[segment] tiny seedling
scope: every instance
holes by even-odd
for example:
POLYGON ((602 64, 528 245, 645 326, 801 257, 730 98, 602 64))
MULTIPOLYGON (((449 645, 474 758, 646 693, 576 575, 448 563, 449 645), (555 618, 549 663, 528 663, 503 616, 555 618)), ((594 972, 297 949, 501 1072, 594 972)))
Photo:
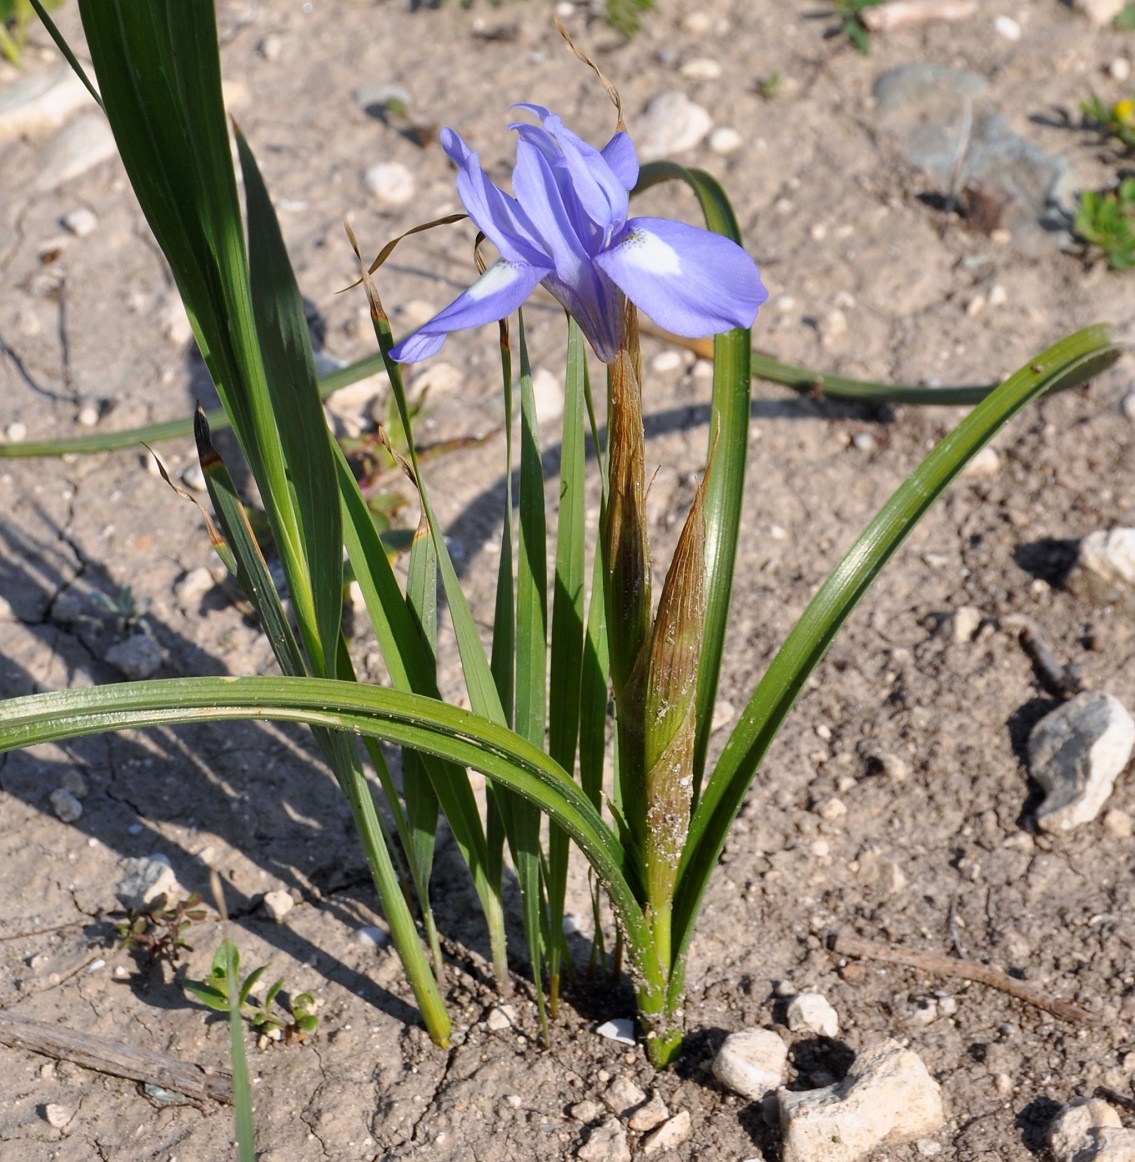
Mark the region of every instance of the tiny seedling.
POLYGON ((114 596, 98 591, 92 591, 87 598, 91 604, 116 618, 121 628, 130 628, 145 615, 149 603, 147 598, 136 598, 131 585, 126 585, 114 596))
POLYGON ((230 1008, 229 957, 234 964, 233 979, 239 982, 238 1002, 240 1013, 255 1031, 273 1040, 302 1041, 318 1027, 319 1020, 314 1011, 315 1000, 312 994, 304 992, 291 996, 288 1009, 279 998, 285 982, 280 977, 268 989, 262 1003, 253 995, 253 991, 267 970, 267 964, 256 968, 241 982, 239 975, 239 952, 231 940, 225 939, 215 954, 210 974, 204 981, 184 980, 183 987, 192 997, 213 1010, 228 1013, 230 1008))
POLYGON ((883 3, 883 0, 834 0, 831 13, 840 23, 827 34, 830 37, 844 36, 863 54, 869 54, 870 50, 869 29, 862 19, 862 12, 883 3))
POLYGON ((1088 248, 1101 253, 1112 270, 1126 270, 1135 267, 1135 177, 1126 177, 1114 190, 1082 192, 1074 227, 1075 233, 1086 243, 1088 248))
POLYGON ((1135 150, 1135 98, 1125 98, 1108 107, 1097 95, 1093 94, 1089 98, 1081 102, 1081 111, 1086 122, 1098 129, 1105 139, 1114 136, 1127 150, 1135 150))
POLYGON ((1113 24, 1116 29, 1123 30, 1135 30, 1135 3, 1127 3, 1114 17, 1113 24))
POLYGON ((193 923, 205 919, 206 913, 198 893, 194 893, 186 899, 168 907, 163 895, 149 911, 129 910, 125 919, 115 923, 116 949, 128 951, 138 950, 146 953, 152 962, 165 960, 172 965, 176 964, 182 950, 193 951, 192 947, 183 936, 193 923))

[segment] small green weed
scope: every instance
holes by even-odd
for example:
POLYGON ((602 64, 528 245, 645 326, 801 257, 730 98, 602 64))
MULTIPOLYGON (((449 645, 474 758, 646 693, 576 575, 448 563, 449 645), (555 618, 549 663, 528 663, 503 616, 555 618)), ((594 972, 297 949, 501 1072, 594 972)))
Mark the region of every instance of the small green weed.
MULTIPOLYGON (((30 0, 0 0, 0 54, 14 64, 19 66, 26 41, 28 23, 35 14, 30 0)), ((49 11, 57 7, 61 0, 41 0, 45 9, 49 11)))
POLYGON ((1090 98, 1081 102, 1081 111, 1086 121, 1097 128, 1107 137, 1115 137, 1127 150, 1135 150, 1135 98, 1125 98, 1108 107, 1098 96, 1093 93, 1090 98))
MULTIPOLYGON (((319 1020, 314 1011, 315 1000, 311 993, 299 993, 291 997, 289 1009, 278 999, 285 982, 280 978, 269 987, 262 1003, 253 995, 253 991, 269 967, 264 965, 253 970, 239 985, 239 1010, 255 1031, 273 1040, 301 1041, 318 1027, 319 1020)), ((213 1010, 228 1013, 230 1008, 230 993, 228 963, 231 956, 234 967, 234 979, 239 981, 239 951, 231 940, 225 939, 217 950, 209 977, 204 981, 184 980, 183 987, 192 997, 213 1010)))
POLYGON ((1121 30, 1135 30, 1135 3, 1127 3, 1114 18, 1113 23, 1115 28, 1121 30))
POLYGON ((827 34, 831 37, 845 36, 862 54, 869 54, 870 50, 869 29, 861 17, 862 11, 880 4, 885 0, 834 0, 832 14, 841 23, 827 34))
POLYGON ((164 895, 152 910, 145 912, 130 910, 125 919, 115 924, 116 948, 127 951, 139 950, 146 953, 152 962, 165 960, 172 965, 176 963, 182 950, 193 951, 183 936, 193 923, 205 919, 206 914, 199 894, 195 893, 186 899, 167 908, 164 895))
POLYGON ((1088 246, 1100 252, 1113 270, 1124 270, 1135 267, 1135 177, 1126 177, 1115 190, 1099 191, 1084 191, 1081 195, 1079 208, 1074 225, 1075 232, 1088 246))

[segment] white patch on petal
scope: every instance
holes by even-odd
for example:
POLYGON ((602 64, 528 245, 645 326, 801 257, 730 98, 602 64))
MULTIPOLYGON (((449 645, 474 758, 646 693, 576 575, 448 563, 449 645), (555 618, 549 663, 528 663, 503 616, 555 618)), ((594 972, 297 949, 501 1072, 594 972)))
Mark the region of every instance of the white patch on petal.
POLYGON ((676 250, 658 236, 639 229, 634 229, 619 248, 627 248, 627 257, 640 269, 650 274, 665 275, 675 275, 681 272, 681 258, 676 250))
POLYGON ((466 292, 468 298, 474 301, 479 301, 506 288, 517 280, 519 273, 517 265, 506 261, 500 260, 487 270, 466 292))

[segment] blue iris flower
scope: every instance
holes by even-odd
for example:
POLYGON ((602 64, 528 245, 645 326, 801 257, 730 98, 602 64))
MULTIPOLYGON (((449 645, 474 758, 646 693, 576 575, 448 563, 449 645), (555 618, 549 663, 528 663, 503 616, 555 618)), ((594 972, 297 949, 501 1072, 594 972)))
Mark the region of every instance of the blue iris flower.
POLYGON ((540 282, 571 312, 602 362, 612 362, 622 342, 624 295, 660 326, 684 337, 701 337, 752 324, 767 295, 754 262, 741 247, 715 233, 672 220, 646 217, 628 218, 628 193, 638 180, 639 164, 628 133, 619 130, 600 152, 566 128, 559 117, 540 105, 520 104, 541 122, 513 124, 519 136, 512 197, 495 187, 481 167, 477 154, 451 129, 441 131, 441 144, 458 168, 457 189, 471 220, 498 249, 500 258, 448 307, 394 347, 390 355, 399 362, 417 362, 437 352, 450 332, 499 320, 519 307, 540 282))

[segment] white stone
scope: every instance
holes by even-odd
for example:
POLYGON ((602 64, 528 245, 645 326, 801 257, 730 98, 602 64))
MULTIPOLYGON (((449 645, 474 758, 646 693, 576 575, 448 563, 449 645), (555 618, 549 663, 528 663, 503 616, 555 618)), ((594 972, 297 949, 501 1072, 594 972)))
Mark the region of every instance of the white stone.
POLYGON ((712 16, 703 11, 694 11, 685 16, 680 23, 683 31, 695 36, 704 35, 712 30, 713 26, 712 16))
POLYGON ((500 1032, 515 1028, 517 1024, 517 1016, 515 1008, 508 1003, 495 1005, 490 1011, 486 1019, 486 1025, 491 1031, 500 1032))
POLYGON ((175 347, 181 347, 193 337, 192 326, 179 294, 171 289, 158 303, 158 323, 164 337, 175 347))
POLYGON ((77 418, 81 426, 88 427, 93 427, 98 424, 100 417, 100 411, 97 405, 91 404, 86 404, 79 410, 77 418))
POLYGON ((558 376, 546 369, 538 368, 533 375, 532 386, 538 422, 548 422, 558 419, 563 415, 565 404, 564 389, 558 376))
POLYGON ((836 823, 847 815, 847 808, 843 801, 837 797, 833 796, 822 801, 816 808, 816 812, 824 821, 836 823))
POLYGON ((199 599, 212 590, 215 584, 212 574, 205 566, 200 566, 190 570, 173 585, 173 592, 175 596, 184 601, 191 601, 199 599))
POLYGON ((1098 26, 1109 26, 1124 6, 1127 0, 1073 0, 1072 5, 1073 9, 1082 13, 1094 24, 1098 26))
POLYGON ((1104 815, 1103 826, 1106 833, 1114 838, 1123 839, 1130 839, 1135 833, 1135 820, 1130 813, 1120 809, 1111 809, 1104 815))
POLYGON ((786 1017, 788 1028, 793 1031, 806 1031, 830 1038, 838 1037, 839 1030, 839 1019, 837 1013, 824 996, 818 993, 800 993, 791 999, 787 1008, 786 1017))
POLYGON ((1011 17, 1004 15, 1000 15, 994 18, 994 30, 1005 39, 1011 42, 1020 41, 1022 34, 1021 25, 1011 17))
POLYGON ((115 895, 125 909, 143 912, 157 905, 161 896, 168 902, 185 894, 167 858, 160 854, 123 859, 120 864, 123 874, 115 888, 115 895))
POLYGON ((635 139, 639 157, 645 161, 654 160, 690 150, 700 143, 713 126, 709 112, 693 102, 680 90, 670 90, 657 95, 650 100, 635 126, 635 139))
MULTIPOLYGON (((413 398, 418 398, 424 393, 428 392, 434 395, 452 393, 460 390, 464 384, 465 378, 461 370, 451 363, 441 361, 432 364, 416 373, 409 382, 408 393, 413 398)), ((432 313, 427 317, 432 317, 432 313)))
POLYGON ((21 442, 26 439, 28 432, 26 424, 21 421, 15 421, 7 427, 6 433, 8 440, 12 442, 21 442))
POLYGON ((982 623, 982 614, 975 606, 965 605, 955 610, 951 618, 951 626, 954 641, 960 644, 971 642, 975 636, 982 623))
POLYGON ((656 373, 663 374, 679 370, 684 362, 681 353, 673 349, 669 349, 656 354, 651 361, 651 370, 656 373))
POLYGON ((681 75, 689 79, 700 80, 715 80, 720 78, 723 70, 720 62, 712 58, 694 58, 683 64, 680 69, 681 75))
POLYGON ((734 152, 740 148, 743 143, 742 135, 732 127, 723 126, 713 130, 710 135, 708 143, 711 150, 720 155, 726 155, 734 152))
POLYGON ((44 1107, 44 1118, 53 1128, 62 1129, 66 1127, 74 1117, 76 1111, 70 1107, 59 1103, 47 1103, 44 1107))
POLYGON ((621 1075, 613 1078, 603 1095, 603 1100, 612 1113, 623 1118, 629 1117, 634 1111, 645 1104, 647 1100, 646 1093, 630 1079, 621 1075))
POLYGON ((617 1018, 605 1022, 596 1028, 596 1034, 604 1038, 628 1045, 634 1045, 634 1021, 630 1018, 617 1018))
POLYGON ((45 146, 41 154, 39 170, 34 185, 39 192, 48 192, 85 174, 97 165, 115 156, 117 147, 109 124, 101 113, 89 113, 81 116, 63 129, 45 146))
POLYGON ((340 389, 327 398, 324 405, 337 434, 355 436, 374 426, 376 405, 385 398, 391 386, 387 373, 382 372, 340 389))
POLYGON ((692 1126, 690 1113, 683 1109, 645 1136, 642 1145, 642 1154, 647 1155, 673 1149, 682 1144, 690 1135, 692 1126))
POLYGON ((281 889, 265 893, 262 901, 264 909, 271 918, 277 923, 282 923, 286 917, 295 906, 295 901, 289 892, 281 889))
POLYGON ((353 937, 354 941, 367 947, 378 948, 384 947, 389 941, 389 936, 383 929, 372 926, 365 926, 356 931, 353 937))
POLYGON ((414 197, 416 189, 412 172, 400 162, 382 162, 368 168, 364 176, 364 184, 381 204, 389 206, 399 206, 407 204, 414 197))
POLYGON ((588 1132, 587 1140, 576 1150, 576 1157, 582 1162, 631 1162, 631 1154, 626 1133, 618 1119, 612 1116, 607 1118, 588 1132))
POLYGON ((1116 778, 1126 765, 1135 746, 1135 722, 1120 702, 1110 695, 1089 691, 1079 695, 1040 720, 1029 735, 1028 746, 1030 773, 1045 792, 1045 799, 1037 813, 1037 824, 1043 830, 1056 833, 1067 831, 1095 819, 1112 791, 1116 778))
POLYGON ((125 677, 131 680, 142 680, 152 677, 161 666, 162 656, 160 647, 154 639, 145 634, 134 634, 108 649, 104 659, 121 671, 125 677))
POLYGON ((817 328, 821 338, 822 345, 826 347, 832 345, 841 339, 847 334, 849 327, 846 315, 842 309, 835 308, 825 314, 818 324, 817 328))
POLYGON ((258 54, 267 61, 272 62, 278 61, 282 55, 284 44, 283 39, 279 34, 271 33, 264 37, 257 47, 258 54))
POLYGON ((721 699, 715 703, 711 725, 711 733, 715 733, 729 725, 736 716, 735 706, 727 700, 721 699))
POLYGON ((1126 419, 1135 424, 1135 391, 1129 391, 1123 398, 1121 402, 1121 409, 1126 419))
POLYGON ((1103 1100, 1080 1098, 1068 1104, 1056 1116, 1048 1130, 1048 1143, 1056 1162, 1135 1162, 1135 1132, 1125 1129, 1116 1110, 1103 1100))
POLYGON ((61 220, 62 225, 71 233, 77 237, 82 238, 88 237, 97 230, 99 223, 98 217, 91 209, 84 207, 79 207, 64 215, 61 220))
POLYGON ((31 135, 60 128, 73 113, 88 104, 93 107, 92 97, 68 64, 46 73, 24 77, 0 89, 0 142, 8 141, 24 135, 31 135))
POLYGON ((1125 57, 1118 57, 1111 62, 1108 70, 1111 77, 1115 80, 1122 83, 1127 81, 1131 74, 1131 62, 1125 57))
POLYGON ((970 459, 963 471, 963 476, 976 477, 994 477, 1001 469, 1001 458, 996 449, 991 446, 986 445, 970 459))
POLYGON ((568 1110, 570 1117, 579 1122, 585 1124, 595 1121, 604 1116, 604 1109, 599 1103, 589 1099, 585 1099, 572 1105, 568 1110))
POLYGON ((192 491, 205 492, 207 488, 204 472, 200 464, 196 462, 189 465, 181 474, 182 483, 192 491))
POLYGON ((784 1082, 787 1059, 787 1047, 781 1037, 774 1031, 761 1028, 749 1028, 730 1034, 722 1044, 713 1061, 712 1070, 715 1077, 724 1087, 750 1100, 759 1101, 769 1092, 777 1090, 784 1082))
POLYGON ((1068 580, 1068 587, 1074 592, 1101 604, 1119 604, 1131 612, 1135 612, 1135 528, 1118 527, 1108 530, 1096 530, 1080 540, 1076 561, 1068 580))
POLYGON ((83 813, 83 806, 73 793, 65 788, 58 788, 50 794, 50 803, 55 814, 62 822, 70 824, 78 821, 83 813))
POLYGON ((779 1090, 780 1121, 783 1137, 782 1162, 857 1162, 870 1157, 879 1145, 897 1145, 933 1134, 945 1123, 939 1086, 929 1074, 919 1056, 890 1039, 860 1053, 843 1082, 825 1088, 799 1092, 779 1090))
POLYGON ((628 1119, 627 1123, 629 1128, 635 1132, 644 1133, 648 1132, 659 1126, 669 1118, 669 1112, 659 1093, 653 1093, 649 1101, 635 1109, 628 1119))

